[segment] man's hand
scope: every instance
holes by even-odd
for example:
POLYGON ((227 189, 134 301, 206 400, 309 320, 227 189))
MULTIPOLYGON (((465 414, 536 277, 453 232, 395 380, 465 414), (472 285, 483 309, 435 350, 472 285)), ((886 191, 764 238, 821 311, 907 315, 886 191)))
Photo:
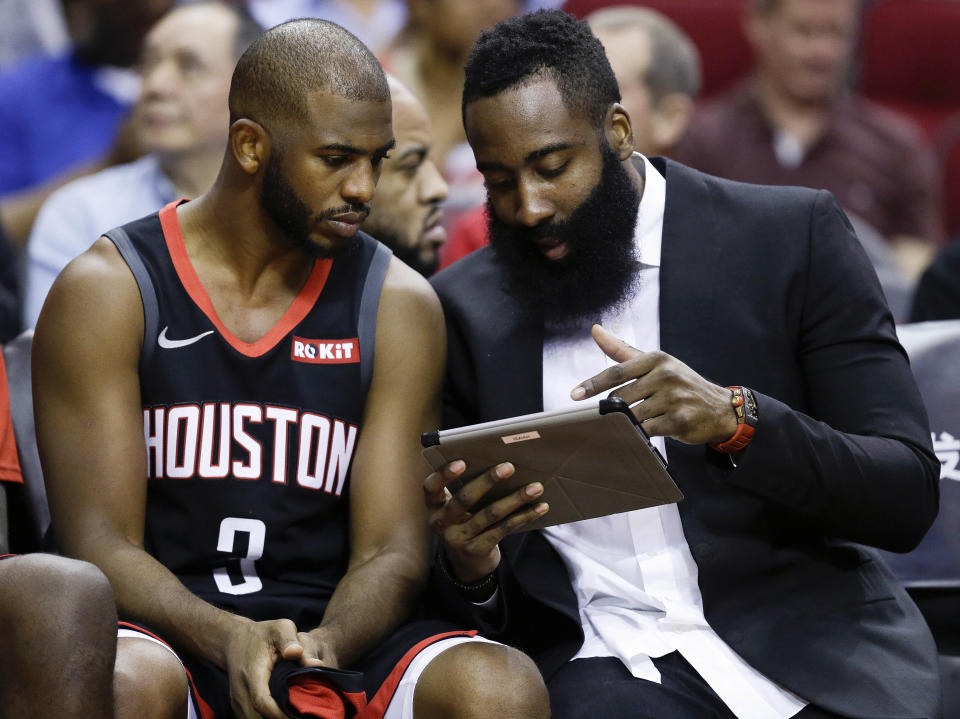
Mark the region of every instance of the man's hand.
POLYGON ((430 514, 429 521, 433 530, 441 539, 451 566, 458 580, 467 584, 476 582, 495 570, 500 561, 499 541, 505 536, 545 514, 549 509, 547 504, 541 502, 529 507, 543 492, 543 486, 539 482, 532 483, 494 502, 474 515, 468 510, 494 487, 514 474, 514 467, 508 463, 499 464, 468 483, 454 495, 447 487, 467 469, 464 461, 456 460, 439 471, 428 476, 424 482, 425 501, 430 514))
POLYGON ((299 642, 295 623, 286 619, 250 622, 243 631, 237 633, 231 638, 226 651, 226 661, 230 684, 231 703, 236 716, 245 719, 256 719, 263 717, 270 719, 286 719, 284 714, 271 696, 268 684, 275 662, 280 658, 297 661, 304 655, 304 648, 299 642))
MULTIPOLYGON (((299 632, 297 636, 299 643, 304 648, 299 660, 300 664, 305 667, 325 666, 339 669, 339 663, 330 644, 323 635, 322 626, 309 632, 299 632)), ((291 658, 285 654, 285 658, 291 658)))
POLYGON ((724 442, 737 431, 737 419, 731 405, 729 390, 709 382, 679 360, 663 352, 643 352, 632 347, 598 325, 593 325, 592 336, 603 352, 618 363, 578 385, 570 394, 574 400, 585 399, 620 385, 625 385, 609 394, 627 402, 649 436, 668 436, 689 444, 724 442))

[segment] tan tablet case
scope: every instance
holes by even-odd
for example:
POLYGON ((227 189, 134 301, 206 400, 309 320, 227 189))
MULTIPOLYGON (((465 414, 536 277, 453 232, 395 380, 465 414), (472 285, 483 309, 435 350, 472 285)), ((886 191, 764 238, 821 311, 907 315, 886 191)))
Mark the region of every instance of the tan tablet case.
MULTIPOLYGON (((499 463, 509 461, 515 465, 516 474, 493 490, 471 510, 476 510, 531 482, 538 481, 545 487, 541 500, 549 504, 551 511, 523 530, 535 529, 680 501, 684 497, 667 471, 665 463, 643 432, 626 403, 616 397, 592 405, 554 412, 545 412, 425 434, 422 438, 424 457, 436 471, 455 459, 462 459, 468 467, 461 479, 462 485, 499 463)), ((449 487, 455 493, 459 485, 449 487)))

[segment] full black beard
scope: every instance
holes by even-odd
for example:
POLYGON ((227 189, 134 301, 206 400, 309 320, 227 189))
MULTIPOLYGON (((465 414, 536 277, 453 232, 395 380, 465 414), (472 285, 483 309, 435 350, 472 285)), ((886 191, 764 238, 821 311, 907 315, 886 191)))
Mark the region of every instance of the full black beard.
MULTIPOLYGON (((264 175, 260 199, 261 205, 281 231, 289 244, 316 258, 325 258, 334 256, 337 251, 319 246, 310 239, 311 226, 329 217, 350 212, 355 212, 363 216, 369 215, 369 205, 362 203, 345 205, 314 214, 298 196, 282 174, 280 154, 275 151, 268 160, 264 175)), ((355 243, 350 243, 347 248, 355 247, 355 243)))
POLYGON ((566 221, 542 223, 533 228, 509 226, 497 218, 488 199, 487 208, 490 243, 503 270, 505 291, 520 301, 531 315, 543 318, 547 331, 563 332, 599 321, 604 311, 620 307, 632 298, 639 266, 633 239, 640 196, 628 173, 610 147, 602 147, 603 166, 600 180, 585 201, 580 204, 566 221), (550 260, 542 254, 533 239, 550 236, 562 237, 569 248, 568 254, 560 260, 550 260))
POLYGON ((430 277, 437 269, 439 265, 439 257, 435 256, 433 260, 427 263, 420 259, 420 247, 410 247, 401 244, 398 237, 393 233, 386 231, 372 229, 366 231, 389 248, 396 257, 425 277, 430 277))
POLYGON ((260 199, 261 205, 281 231, 290 245, 317 257, 325 257, 331 254, 324 249, 317 247, 310 239, 311 213, 309 209, 300 199, 284 177, 280 168, 281 163, 280 152, 274 151, 268 160, 264 175, 260 199))

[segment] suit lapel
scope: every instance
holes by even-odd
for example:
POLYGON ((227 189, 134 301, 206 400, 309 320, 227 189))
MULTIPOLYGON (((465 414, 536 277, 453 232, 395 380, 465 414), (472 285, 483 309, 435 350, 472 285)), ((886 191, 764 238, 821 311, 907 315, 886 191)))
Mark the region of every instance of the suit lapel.
POLYGON ((661 255, 659 312, 661 350, 683 361, 698 371, 704 371, 704 363, 710 361, 704 354, 705 339, 722 332, 722 318, 717 316, 718 298, 724 290, 721 284, 722 237, 718 236, 712 210, 712 199, 703 176, 679 164, 656 157, 652 162, 666 178, 667 184, 661 255))

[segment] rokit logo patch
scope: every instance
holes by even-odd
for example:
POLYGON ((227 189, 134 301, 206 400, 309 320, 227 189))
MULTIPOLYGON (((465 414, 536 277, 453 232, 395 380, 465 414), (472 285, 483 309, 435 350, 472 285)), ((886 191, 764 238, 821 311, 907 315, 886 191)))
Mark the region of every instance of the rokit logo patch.
POLYGON ((359 363, 358 338, 330 340, 324 339, 305 339, 294 336, 292 340, 291 353, 291 359, 295 361, 313 364, 336 364, 359 363))

